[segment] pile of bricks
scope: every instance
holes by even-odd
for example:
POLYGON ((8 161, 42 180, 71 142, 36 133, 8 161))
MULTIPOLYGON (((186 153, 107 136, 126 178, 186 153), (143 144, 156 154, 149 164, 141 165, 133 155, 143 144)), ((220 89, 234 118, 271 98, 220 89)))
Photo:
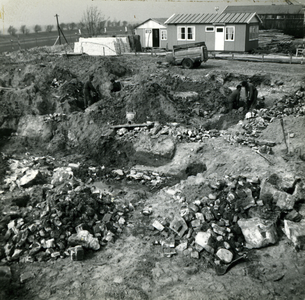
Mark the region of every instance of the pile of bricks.
POLYGON ((2 249, 1 256, 2 261, 21 261, 26 262, 46 260, 53 258, 63 258, 70 255, 72 259, 80 259, 83 255, 84 249, 91 249, 96 250, 110 242, 114 242, 115 238, 122 232, 123 228, 126 224, 130 207, 113 202, 111 194, 103 193, 84 184, 78 180, 69 178, 62 181, 60 185, 44 184, 40 188, 36 186, 36 196, 32 195, 29 198, 23 197, 24 202, 22 206, 13 206, 3 211, 4 219, 7 229, 4 236, 5 245, 2 249))

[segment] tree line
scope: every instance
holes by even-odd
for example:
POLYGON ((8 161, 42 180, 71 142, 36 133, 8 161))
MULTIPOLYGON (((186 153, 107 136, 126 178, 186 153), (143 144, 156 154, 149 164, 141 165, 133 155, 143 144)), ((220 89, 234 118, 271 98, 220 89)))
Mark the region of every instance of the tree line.
MULTIPOLYGON (((90 36, 96 36, 104 32, 105 28, 110 27, 125 27, 134 29, 135 25, 131 25, 126 21, 120 21, 106 19, 100 10, 96 7, 88 7, 83 14, 81 21, 77 23, 73 22, 69 23, 60 23, 59 25, 62 30, 66 29, 67 30, 79 30, 84 31, 90 36)), ((7 31, 10 35, 15 36, 18 32, 25 35, 30 33, 32 31, 25 25, 23 25, 18 29, 13 26, 9 26, 7 31)), ((43 30, 46 32, 50 32, 57 29, 57 25, 50 25, 42 26, 37 24, 31 28, 35 33, 42 32, 43 30)))

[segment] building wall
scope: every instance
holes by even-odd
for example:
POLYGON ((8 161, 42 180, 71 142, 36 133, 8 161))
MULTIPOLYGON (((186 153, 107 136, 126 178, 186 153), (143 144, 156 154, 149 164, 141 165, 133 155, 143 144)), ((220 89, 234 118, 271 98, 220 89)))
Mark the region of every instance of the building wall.
MULTIPOLYGON (((208 51, 215 51, 215 32, 206 32, 206 27, 217 27, 210 24, 201 24, 197 25, 188 25, 195 27, 195 41, 178 41, 177 36, 177 27, 185 25, 168 25, 168 49, 172 50, 174 45, 189 44, 189 43, 205 41, 208 51)), ((228 24, 224 27, 229 26, 235 26, 235 36, 234 41, 224 41, 224 51, 233 52, 242 52, 251 50, 258 47, 258 39, 249 42, 249 24, 228 24)), ((253 23, 250 25, 258 25, 257 23, 253 23)), ((218 26, 221 27, 221 25, 218 26)))
POLYGON ((301 37, 301 39, 304 35, 304 15, 300 14, 284 14, 270 15, 266 15, 260 14, 260 16, 262 20, 262 24, 260 25, 260 29, 277 29, 281 30, 286 34, 292 35, 296 37, 301 37))
POLYGON ((159 40, 160 44, 160 48, 166 48, 167 46, 167 40, 161 40, 161 30, 167 30, 167 26, 163 25, 160 24, 152 20, 149 20, 149 21, 141 25, 135 29, 135 34, 140 36, 140 41, 141 45, 143 48, 147 47, 147 42, 145 39, 145 30, 150 29, 159 29, 159 35, 160 39, 159 40))

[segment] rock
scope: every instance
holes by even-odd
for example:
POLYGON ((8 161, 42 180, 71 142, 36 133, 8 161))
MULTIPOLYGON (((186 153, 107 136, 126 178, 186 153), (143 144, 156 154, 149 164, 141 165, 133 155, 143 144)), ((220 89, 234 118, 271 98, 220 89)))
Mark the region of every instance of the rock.
POLYGON ((276 205, 282 210, 286 210, 284 211, 291 210, 292 210, 295 204, 296 200, 296 198, 292 195, 291 195, 285 192, 279 191, 275 191, 273 195, 273 196, 276 201, 276 205))
POLYGON ((287 237, 291 240, 297 249, 304 250, 305 248, 305 220, 301 220, 300 222, 296 223, 288 220, 284 220, 284 232, 287 237))
POLYGON ((216 252, 216 256, 222 261, 226 263, 231 263, 232 259, 233 259, 233 255, 232 252, 226 249, 221 248, 216 252))
POLYGON ((73 248, 68 249, 70 250, 70 254, 71 260, 76 261, 80 261, 84 259, 84 250, 82 246, 80 245, 76 246, 73 248))
POLYGON ((63 168, 58 168, 54 169, 53 174, 52 181, 51 179, 51 184, 57 186, 61 184, 66 181, 72 180, 73 176, 73 172, 71 168, 69 166, 68 168, 62 167, 63 168))
POLYGON ((290 194, 283 191, 278 190, 276 187, 265 179, 261 184, 260 199, 264 201, 264 200, 272 198, 278 207, 282 210, 292 210, 294 206, 296 201, 296 197, 290 194))
POLYGON ((171 221, 170 225, 170 229, 172 230, 181 237, 183 236, 188 229, 188 227, 185 221, 182 217, 175 216, 175 218, 171 221))
POLYGON ((285 217, 285 219, 293 222, 298 222, 302 219, 302 215, 295 210, 293 210, 289 212, 285 217))
POLYGON ((264 247, 271 244, 275 244, 278 239, 276 231, 275 223, 268 220, 266 220, 256 217, 249 219, 241 219, 237 222, 242 231, 243 234, 246 241, 246 247, 250 249, 255 248, 259 248, 264 247))
POLYGON ((34 185, 38 183, 42 183, 43 181, 43 177, 39 170, 37 170, 29 169, 31 170, 27 170, 26 174, 16 182, 20 186, 25 187, 29 187, 34 185))
POLYGON ((185 92, 176 92, 173 94, 173 98, 176 100, 181 99, 187 101, 194 101, 198 99, 198 93, 193 91, 187 91, 185 92))
POLYGON ((207 251, 213 254, 214 253, 214 249, 209 245, 209 243, 211 240, 212 234, 209 232, 198 232, 195 238, 195 243, 197 244, 207 251))
POLYGON ((141 135, 138 141, 134 143, 134 148, 135 152, 133 158, 138 164, 149 165, 153 166, 161 163, 158 161, 166 161, 173 158, 176 148, 175 142, 171 137, 165 136, 160 136, 156 139, 152 139, 148 136, 144 135, 141 135))
POLYGON ((188 245, 187 241, 186 241, 182 243, 181 243, 177 246, 176 246, 175 250, 179 252, 182 252, 187 249, 188 245))
POLYGON ((153 227, 160 231, 163 231, 164 230, 164 226, 157 220, 154 220, 154 222, 152 224, 153 227))
POLYGON ((86 248, 90 248, 91 249, 96 250, 100 249, 100 245, 98 239, 93 237, 92 233, 91 235, 87 230, 79 230, 77 234, 72 234, 68 239, 68 243, 72 245, 81 245, 86 248))

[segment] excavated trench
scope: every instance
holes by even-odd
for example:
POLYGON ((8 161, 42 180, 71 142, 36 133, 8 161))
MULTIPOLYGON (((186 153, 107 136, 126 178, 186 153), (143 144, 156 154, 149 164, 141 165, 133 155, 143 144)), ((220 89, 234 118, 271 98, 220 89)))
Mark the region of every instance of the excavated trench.
MULTIPOLYGON (((66 274, 58 258, 66 258, 71 254, 68 249, 81 243, 74 227, 83 224, 80 229, 94 235, 92 249, 102 248, 100 253, 87 250, 83 258, 88 264, 81 264, 81 274, 88 278, 75 289, 83 294, 99 290, 88 283, 104 288, 99 293, 113 298, 130 293, 132 299, 163 299, 187 294, 186 299, 195 299, 204 294, 212 298, 228 294, 230 299, 245 298, 247 283, 253 295, 272 295, 272 290, 287 296, 288 292, 275 284, 284 278, 286 287, 293 281, 302 293, 302 281, 285 269, 275 268, 280 256, 284 263, 290 262, 285 253, 290 253, 295 245, 282 243, 284 221, 299 222, 302 212, 302 156, 295 151, 283 157, 284 143, 268 141, 270 137, 281 140, 277 118, 284 115, 286 130, 295 130, 295 146, 302 147, 302 132, 293 122, 296 117, 299 125, 304 121, 304 90, 299 87, 275 105, 258 111, 254 118, 246 120, 244 112, 221 113, 231 88, 242 80, 249 79, 259 85, 265 93, 271 86, 279 87, 269 75, 236 75, 228 72, 197 70, 198 74, 183 75, 184 71, 178 68, 159 68, 157 63, 138 65, 126 58, 54 58, 42 55, 36 64, 23 65, 9 64, 0 76, 2 86, 9 89, 1 89, 0 142, 0 166, 2 212, 7 216, 1 220, 1 243, 5 242, 6 247, 1 249, 1 258, 10 263, 19 261, 33 294, 47 293, 41 282, 46 282, 47 274, 40 270, 39 264, 50 260, 61 270, 56 277, 71 281, 78 266, 75 260, 66 274), (246 221, 261 217, 267 222, 258 224, 274 248, 283 247, 272 255, 260 255, 245 248, 245 230, 250 226, 246 221), (214 273, 221 275, 221 268, 229 268, 231 264, 219 259, 215 252, 220 249, 225 253, 231 252, 232 262, 246 253, 249 264, 232 272, 232 278, 216 279, 214 273), (82 86, 89 73, 96 73, 94 84, 98 87, 101 99, 84 111, 82 105, 82 86), (110 94, 108 77, 114 74, 124 85, 122 92, 110 94), (127 123, 126 112, 135 112, 135 128, 116 127, 127 123), (35 180, 24 182, 23 173, 37 171, 35 180), (284 199, 298 198, 298 203, 275 201, 275 192, 284 199), (181 287, 181 282, 190 282, 196 280, 188 292, 181 287), (208 236, 209 245, 200 246, 205 237, 202 232, 208 236), (37 267, 36 278, 30 276, 33 267, 37 267), (98 260, 98 267, 89 264, 93 258, 98 260), (264 261, 265 265, 261 267, 254 259, 264 261), (199 287, 198 282, 211 283, 199 287), (100 272, 106 274, 102 282, 100 272), (8 222, 11 230, 7 233, 8 222)), ((41 297, 47 298, 53 295, 64 298, 62 283, 50 278, 53 290, 41 297)), ((73 296, 74 291, 70 289, 68 294, 73 296)))

